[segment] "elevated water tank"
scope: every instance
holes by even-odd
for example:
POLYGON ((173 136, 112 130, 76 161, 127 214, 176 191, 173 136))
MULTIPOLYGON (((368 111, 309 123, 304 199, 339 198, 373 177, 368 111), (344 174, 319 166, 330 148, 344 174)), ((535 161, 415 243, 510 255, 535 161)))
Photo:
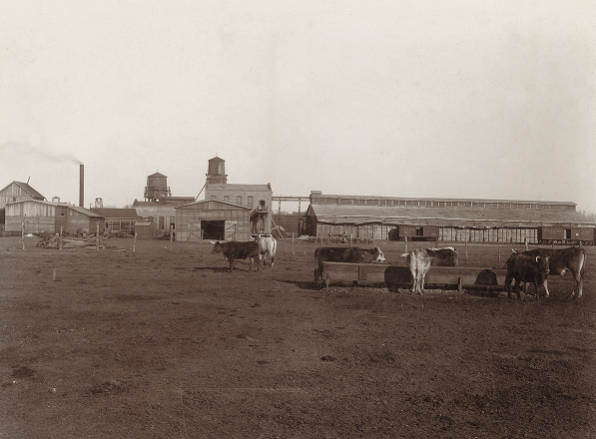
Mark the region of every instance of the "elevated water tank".
POLYGON ((145 199, 148 201, 158 201, 166 197, 170 197, 171 193, 170 189, 167 184, 167 176, 164 175, 158 172, 152 174, 147 177, 147 185, 145 188, 145 199))

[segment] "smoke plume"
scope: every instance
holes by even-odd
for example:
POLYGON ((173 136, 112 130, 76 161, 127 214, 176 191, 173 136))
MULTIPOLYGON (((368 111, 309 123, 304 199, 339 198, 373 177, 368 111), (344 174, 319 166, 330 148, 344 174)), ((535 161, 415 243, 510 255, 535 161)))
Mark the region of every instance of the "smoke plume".
POLYGON ((27 155, 33 158, 49 161, 61 163, 67 162, 75 164, 83 164, 73 153, 58 153, 50 151, 38 146, 34 146, 26 142, 5 142, 0 144, 0 154, 6 152, 27 155))

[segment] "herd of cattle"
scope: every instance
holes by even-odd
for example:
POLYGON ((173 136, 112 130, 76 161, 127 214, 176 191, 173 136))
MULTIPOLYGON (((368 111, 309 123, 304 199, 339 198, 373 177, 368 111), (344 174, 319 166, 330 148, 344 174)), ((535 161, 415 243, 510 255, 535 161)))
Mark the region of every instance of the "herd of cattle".
MULTIPOLYGON (((575 281, 575 286, 571 293, 571 297, 581 298, 583 293, 583 278, 586 256, 584 249, 580 247, 571 247, 562 249, 534 249, 519 253, 514 249, 506 263, 507 271, 505 282, 505 289, 510 299, 513 280, 515 280, 514 290, 520 300, 520 287, 523 282, 525 290, 528 283, 533 284, 536 296, 539 296, 539 288, 543 287, 546 298, 550 296, 547 280, 548 275, 559 275, 563 277, 569 270, 575 281)), ((268 256, 270 266, 273 267, 278 242, 270 235, 260 235, 251 241, 213 242, 213 252, 222 252, 227 261, 231 272, 234 259, 249 259, 252 268, 256 261, 258 270, 260 265, 265 265, 268 256)), ((457 251, 451 246, 441 248, 417 248, 400 256, 407 258, 412 280, 411 292, 423 294, 425 277, 431 266, 456 266, 458 262, 457 251)), ((386 259, 382 250, 378 247, 371 248, 349 247, 320 247, 315 250, 315 281, 319 280, 323 272, 323 262, 362 263, 385 263, 386 259)))

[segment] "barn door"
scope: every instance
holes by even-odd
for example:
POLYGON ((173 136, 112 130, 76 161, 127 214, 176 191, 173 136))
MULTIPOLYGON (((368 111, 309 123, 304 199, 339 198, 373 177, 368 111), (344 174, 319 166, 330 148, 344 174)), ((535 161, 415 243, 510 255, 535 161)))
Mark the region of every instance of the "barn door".
POLYGON ((225 222, 225 229, 224 234, 225 238, 224 238, 226 241, 235 240, 237 239, 237 221, 233 221, 227 220, 225 222))

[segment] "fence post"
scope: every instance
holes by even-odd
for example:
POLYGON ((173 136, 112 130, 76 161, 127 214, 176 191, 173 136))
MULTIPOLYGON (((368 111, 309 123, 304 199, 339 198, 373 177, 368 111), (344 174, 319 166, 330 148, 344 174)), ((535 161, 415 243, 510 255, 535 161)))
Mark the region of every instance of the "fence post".
POLYGON ((404 253, 407 253, 408 251, 408 237, 406 236, 404 237, 405 241, 405 248, 404 253))
POLYGON ((25 223, 23 219, 21 226, 21 236, 22 250, 25 250, 25 242, 24 238, 25 230, 25 223))
POLYGON ((170 234, 169 238, 170 244, 170 251, 172 250, 173 242, 173 228, 171 223, 170 226, 170 234))
POLYGON ((468 262, 468 241, 467 239, 464 241, 465 245, 465 255, 466 265, 468 262))
POLYGON ((137 233, 135 229, 133 240, 133 246, 132 248, 133 254, 136 254, 136 249, 137 233))
POLYGON ((99 235, 99 223, 96 223, 96 251, 99 251, 100 246, 99 235))
POLYGON ((62 250, 63 248, 63 227, 61 224, 60 228, 59 243, 59 250, 62 250))
POLYGON ((292 232, 292 254, 294 257, 295 253, 295 232, 292 232))

